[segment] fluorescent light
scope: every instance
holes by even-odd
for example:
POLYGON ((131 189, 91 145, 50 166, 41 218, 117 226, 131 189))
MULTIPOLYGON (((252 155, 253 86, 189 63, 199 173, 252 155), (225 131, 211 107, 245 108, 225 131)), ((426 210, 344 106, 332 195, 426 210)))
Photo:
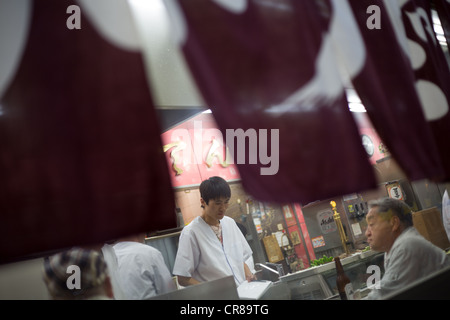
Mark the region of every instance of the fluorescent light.
POLYGON ((158 11, 165 10, 165 6, 162 0, 128 0, 129 4, 133 7, 138 10, 145 10, 158 11))
POLYGON ((363 104, 359 103, 352 102, 348 104, 349 106, 349 110, 352 112, 366 112, 366 110, 363 104))
POLYGON ((447 40, 444 35, 444 30, 443 30, 441 22, 437 13, 433 8, 432 13, 433 27, 436 34, 436 38, 437 38, 441 46, 446 48, 448 46, 447 41, 447 40))
POLYGON ((436 33, 436 34, 440 35, 444 35, 444 31, 441 25, 439 25, 435 24, 434 26, 434 30, 436 33))
POLYGON ((346 89, 347 102, 348 101, 350 103, 361 103, 361 101, 358 95, 354 89, 346 89))

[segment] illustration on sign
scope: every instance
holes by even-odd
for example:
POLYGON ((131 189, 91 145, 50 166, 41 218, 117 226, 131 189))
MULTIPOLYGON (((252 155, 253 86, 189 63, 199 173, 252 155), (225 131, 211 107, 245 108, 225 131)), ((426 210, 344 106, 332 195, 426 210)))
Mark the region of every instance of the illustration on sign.
POLYGON ((320 237, 316 237, 311 239, 313 246, 313 248, 316 248, 325 246, 325 242, 323 236, 318 236, 320 237))
POLYGON ((389 197, 392 198, 399 200, 404 200, 403 193, 399 183, 397 182, 393 183, 391 183, 386 185, 386 187, 389 197))
POLYGON ((326 210, 324 211, 320 211, 317 215, 317 219, 320 227, 323 234, 326 234, 337 231, 337 226, 334 220, 333 216, 333 212, 330 210, 326 210))

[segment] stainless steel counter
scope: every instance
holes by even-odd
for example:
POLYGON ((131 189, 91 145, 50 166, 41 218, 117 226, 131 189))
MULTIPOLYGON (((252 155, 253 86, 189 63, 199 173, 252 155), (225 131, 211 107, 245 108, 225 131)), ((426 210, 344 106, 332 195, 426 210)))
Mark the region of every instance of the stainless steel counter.
MULTIPOLYGON (((320 266, 313 267, 293 273, 280 277, 280 281, 287 283, 291 294, 291 299, 296 300, 319 300, 330 299, 337 295, 336 283, 336 271, 334 261, 320 266)), ((368 266, 372 264, 382 265, 384 255, 370 250, 366 252, 352 254, 351 256, 341 259, 341 262, 347 275, 351 280, 354 290, 363 290, 366 286, 366 278, 370 275, 366 273, 368 266)))

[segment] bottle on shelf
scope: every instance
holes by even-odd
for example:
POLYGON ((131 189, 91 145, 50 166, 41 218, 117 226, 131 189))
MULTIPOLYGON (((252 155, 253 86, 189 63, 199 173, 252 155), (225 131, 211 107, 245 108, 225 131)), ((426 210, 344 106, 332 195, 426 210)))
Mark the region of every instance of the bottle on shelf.
POLYGON ((339 257, 334 257, 337 274, 336 283, 341 300, 353 300, 354 291, 350 280, 346 274, 345 273, 339 257))

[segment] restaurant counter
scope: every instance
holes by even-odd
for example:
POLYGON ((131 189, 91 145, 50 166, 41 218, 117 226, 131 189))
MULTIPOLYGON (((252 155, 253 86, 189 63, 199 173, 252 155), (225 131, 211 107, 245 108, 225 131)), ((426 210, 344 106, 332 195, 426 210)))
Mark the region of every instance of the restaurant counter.
MULTIPOLYGON (((154 297, 153 300, 254 300, 340 300, 336 287, 336 270, 334 261, 323 265, 280 276, 276 281, 263 280, 252 282, 249 288, 255 286, 258 296, 254 298, 248 297, 247 293, 253 294, 249 291, 243 296, 241 290, 236 285, 232 276, 177 290, 170 293, 154 297), (270 283, 262 292, 257 292, 264 283, 270 283)), ((385 297, 384 299, 450 299, 450 286, 446 285, 450 282, 450 266, 427 277, 409 285, 402 290, 385 297)), ((364 299, 370 291, 366 286, 367 280, 373 273, 367 272, 369 266, 379 266, 381 278, 384 271, 383 264, 384 254, 371 251, 353 254, 341 260, 346 275, 350 278, 354 290, 359 299, 364 299)))
MULTIPOLYGON (((323 265, 313 267, 293 273, 288 274, 279 278, 283 282, 287 284, 290 290, 290 295, 292 300, 320 300, 335 299, 338 295, 336 284, 336 270, 334 262, 330 262, 323 265)), ((369 250, 370 251, 354 253, 347 257, 340 259, 346 275, 350 278, 354 291, 361 295, 361 298, 368 294, 366 283, 368 278, 372 273, 367 271, 369 266, 374 265, 379 267, 381 277, 384 271, 383 263, 384 253, 379 253, 369 250)))
MULTIPOLYGON (((242 292, 242 287, 237 288, 234 280, 232 276, 184 288, 179 289, 170 293, 154 297, 152 300, 178 300, 193 299, 206 300, 215 299, 226 300, 297 300, 326 300, 339 299, 338 293, 336 287, 336 271, 334 261, 320 266, 313 267, 293 273, 281 276, 275 281, 262 280, 250 283, 247 287, 246 292, 242 292)), ((367 268, 371 265, 378 265, 382 271, 384 254, 371 251, 357 253, 345 258, 340 259, 344 269, 351 281, 354 289, 357 293, 367 294, 366 283, 368 277, 367 268)))

